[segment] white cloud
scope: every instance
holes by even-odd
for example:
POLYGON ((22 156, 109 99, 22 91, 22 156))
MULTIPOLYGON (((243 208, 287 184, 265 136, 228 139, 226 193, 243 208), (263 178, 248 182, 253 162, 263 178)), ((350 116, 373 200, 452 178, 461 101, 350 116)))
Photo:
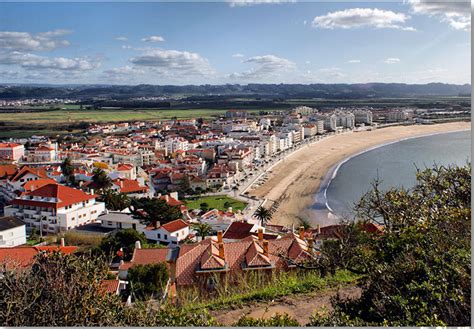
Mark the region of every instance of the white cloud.
POLYGON ((348 63, 355 64, 359 63, 362 61, 358 59, 351 59, 353 60, 349 60, 348 63))
POLYGON ((395 64, 400 62, 400 59, 398 58, 387 58, 384 62, 384 63, 389 64, 395 64))
POLYGON ((239 73, 233 73, 228 76, 233 79, 238 79, 250 81, 257 80, 265 80, 277 78, 281 77, 289 72, 294 71, 296 67, 295 63, 287 59, 283 58, 273 55, 265 55, 263 56, 257 56, 249 58, 243 61, 243 63, 249 63, 255 65, 255 67, 247 71, 239 73))
POLYGON ((118 36, 114 38, 116 39, 114 40, 121 41, 128 41, 128 37, 124 36, 118 36))
POLYGON ((166 40, 161 36, 147 36, 149 37, 142 38, 141 41, 144 42, 163 42, 166 40))
POLYGON ((290 3, 294 3, 297 1, 295 0, 230 0, 228 1, 227 1, 231 7, 237 7, 248 6, 266 4, 277 4, 290 3))
POLYGON ((55 30, 46 32, 38 33, 34 35, 27 32, 18 32, 6 31, 0 32, 0 49, 11 51, 50 51, 60 47, 68 46, 70 41, 58 39, 61 37, 70 33, 68 30, 55 30))
POLYGON ((125 49, 133 49, 133 47, 129 45, 122 45, 122 47, 120 48, 125 49))
POLYGON ((426 15, 439 18, 441 21, 446 22, 455 29, 469 31, 471 27, 471 2, 451 1, 440 2, 434 1, 427 2, 426 0, 408 0, 408 4, 411 6, 411 10, 416 14, 426 15))
POLYGON ((86 71, 95 69, 100 66, 100 62, 95 62, 87 58, 44 57, 28 53, 24 53, 15 51, 13 52, 4 54, 0 54, 0 64, 11 65, 18 65, 24 68, 36 70, 50 69, 54 70, 71 71, 86 71))
POLYGON ((231 56, 234 58, 241 58, 246 57, 242 54, 238 53, 234 54, 231 56))
POLYGON ((130 62, 138 66, 150 67, 158 70, 164 73, 172 71, 184 74, 199 75, 211 74, 213 70, 207 59, 196 53, 184 51, 171 50, 153 49, 148 49, 141 55, 130 59, 130 62))
POLYGON ((113 68, 103 71, 102 74, 103 78, 107 81, 118 83, 116 82, 126 82, 137 81, 137 79, 145 74, 145 70, 133 66, 125 65, 127 66, 113 68))
POLYGON ((313 19, 312 26, 316 28, 332 29, 336 28, 349 29, 354 28, 367 27, 399 29, 409 31, 415 31, 414 27, 408 27, 403 25, 410 17, 402 13, 397 13, 392 11, 367 8, 353 8, 340 11, 332 12, 322 16, 318 16, 313 19))

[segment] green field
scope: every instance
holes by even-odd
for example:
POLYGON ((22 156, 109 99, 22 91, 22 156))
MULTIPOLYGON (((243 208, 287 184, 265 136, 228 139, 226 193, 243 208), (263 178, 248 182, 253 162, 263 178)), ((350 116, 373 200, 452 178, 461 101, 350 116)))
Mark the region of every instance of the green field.
POLYGON ((13 123, 23 123, 30 124, 49 123, 51 124, 56 123, 87 122, 108 122, 142 120, 152 120, 169 119, 175 117, 180 119, 193 118, 209 118, 215 115, 223 115, 228 110, 201 109, 183 110, 130 109, 116 109, 84 110, 73 109, 71 110, 48 110, 35 112, 0 113, 0 122, 13 123))
POLYGON ((196 198, 191 198, 184 200, 186 206, 190 209, 200 209, 200 203, 207 203, 209 209, 228 210, 224 207, 224 203, 228 202, 233 209, 233 211, 242 210, 246 207, 246 203, 223 195, 216 196, 208 196, 196 198))

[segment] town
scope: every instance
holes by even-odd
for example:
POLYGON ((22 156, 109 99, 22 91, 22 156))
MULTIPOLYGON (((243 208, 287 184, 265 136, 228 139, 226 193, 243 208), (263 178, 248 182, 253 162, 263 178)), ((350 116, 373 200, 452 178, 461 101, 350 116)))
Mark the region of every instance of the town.
MULTIPOLYGON (((110 261, 110 270, 116 277, 105 284, 115 293, 122 295, 127 291, 127 271, 136 264, 167 263, 171 276, 164 292, 165 297, 183 286, 197 285, 208 288, 214 284, 209 274, 222 272, 233 279, 250 269, 288 270, 318 255, 320 247, 324 239, 337 239, 340 228, 336 225, 311 227, 308 223, 290 227, 273 224, 270 219, 278 204, 251 195, 252 190, 264 182, 272 167, 293 153, 330 136, 403 124, 427 123, 420 117, 427 112, 404 108, 388 111, 373 111, 369 108, 340 108, 324 113, 308 106, 300 106, 287 111, 275 111, 261 115, 242 110, 228 110, 224 116, 212 120, 192 119, 90 124, 86 135, 51 138, 43 136, 6 140, 0 144, 0 194, 3 204, 3 216, 0 220, 0 247, 11 249, 0 249, 0 260, 15 263, 15 259, 24 266, 28 266, 35 252, 55 245, 69 253, 78 246, 64 246, 71 233, 102 238, 124 230, 133 230, 145 237, 124 254, 124 245, 110 261), (149 246, 143 249, 141 243, 146 241, 149 246), (29 261, 23 261, 26 253, 29 261), (183 264, 195 264, 187 268, 183 264)), ((378 232, 381 227, 371 226, 368 230, 378 232)))

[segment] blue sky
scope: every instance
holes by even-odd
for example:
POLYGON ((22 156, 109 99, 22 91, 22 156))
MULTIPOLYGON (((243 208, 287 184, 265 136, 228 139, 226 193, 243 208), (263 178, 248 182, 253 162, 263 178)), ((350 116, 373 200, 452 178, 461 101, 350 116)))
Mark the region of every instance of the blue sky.
POLYGON ((191 3, 0 3, 0 83, 48 83, 179 84, 264 83, 341 83, 386 82, 423 83, 433 82, 470 83, 470 3, 427 3, 420 0, 409 0, 402 3, 372 2, 342 2, 334 3, 284 2, 280 0, 244 0, 247 2, 191 3))

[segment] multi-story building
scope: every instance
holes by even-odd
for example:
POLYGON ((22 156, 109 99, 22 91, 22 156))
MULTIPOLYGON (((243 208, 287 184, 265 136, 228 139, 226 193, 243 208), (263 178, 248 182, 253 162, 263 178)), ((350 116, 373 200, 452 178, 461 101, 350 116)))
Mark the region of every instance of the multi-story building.
POLYGON ((355 117, 355 123, 358 124, 363 124, 372 125, 373 118, 373 114, 372 111, 368 110, 354 110, 353 113, 355 117))
POLYGON ((29 228, 36 227, 44 232, 55 233, 66 231, 71 229, 97 220, 98 216, 105 211, 105 204, 101 202, 97 202, 95 195, 88 194, 80 190, 56 184, 48 184, 36 190, 24 194, 10 201, 11 205, 4 207, 5 216, 14 216, 24 221, 29 228))
POLYGON ((4 159, 16 161, 20 160, 24 155, 25 154, 25 150, 23 145, 22 144, 10 143, 0 143, 0 159, 4 159))

